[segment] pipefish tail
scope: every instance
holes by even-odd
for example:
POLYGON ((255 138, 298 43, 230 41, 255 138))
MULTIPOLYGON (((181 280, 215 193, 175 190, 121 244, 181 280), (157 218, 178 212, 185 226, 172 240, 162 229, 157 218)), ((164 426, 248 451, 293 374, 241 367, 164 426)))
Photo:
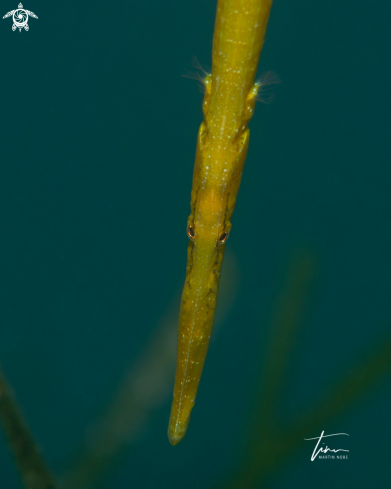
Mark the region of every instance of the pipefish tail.
POLYGON ((234 210, 249 142, 249 131, 248 127, 262 83, 254 81, 271 7, 273 0, 218 0, 213 42, 212 73, 204 76, 205 94, 203 102, 204 120, 201 124, 198 134, 191 198, 191 212, 187 225, 187 233, 189 238, 186 279, 182 296, 179 320, 177 364, 173 400, 168 430, 169 441, 173 445, 178 444, 185 436, 194 404, 208 348, 213 325, 218 294, 219 280, 226 243, 231 229, 231 220, 234 210))

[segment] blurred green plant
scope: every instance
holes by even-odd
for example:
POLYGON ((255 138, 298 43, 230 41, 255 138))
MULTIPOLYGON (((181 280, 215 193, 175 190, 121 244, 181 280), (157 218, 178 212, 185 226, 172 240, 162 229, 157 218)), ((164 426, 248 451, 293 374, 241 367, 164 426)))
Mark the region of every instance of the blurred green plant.
POLYGON ((48 469, 36 443, 26 424, 14 398, 13 393, 2 371, 0 369, 0 415, 8 443, 14 457, 17 466, 20 472, 24 486, 28 489, 56 489, 57 487, 53 477, 48 469))

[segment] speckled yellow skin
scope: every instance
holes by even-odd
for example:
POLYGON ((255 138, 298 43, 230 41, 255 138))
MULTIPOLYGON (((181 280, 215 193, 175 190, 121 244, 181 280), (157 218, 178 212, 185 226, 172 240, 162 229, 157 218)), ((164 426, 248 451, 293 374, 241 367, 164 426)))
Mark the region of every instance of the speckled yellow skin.
POLYGON ((217 10, 213 44, 212 74, 207 76, 204 81, 206 91, 203 103, 204 121, 199 128, 191 197, 191 213, 187 223, 194 231, 194 238, 189 240, 186 279, 182 297, 179 321, 177 365, 173 400, 168 431, 170 443, 175 445, 181 441, 185 435, 196 396, 208 348, 213 325, 218 293, 220 273, 226 244, 219 243, 222 233, 230 231, 232 218, 247 152, 249 140, 248 122, 252 117, 259 85, 254 80, 263 43, 272 0, 219 0, 217 10))

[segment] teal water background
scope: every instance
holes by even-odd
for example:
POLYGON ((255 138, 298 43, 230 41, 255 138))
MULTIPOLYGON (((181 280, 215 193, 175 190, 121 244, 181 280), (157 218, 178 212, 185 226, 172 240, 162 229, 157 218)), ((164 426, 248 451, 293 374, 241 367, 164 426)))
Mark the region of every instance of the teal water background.
MULTIPOLYGON (((11 32, 12 19, 0 20, 0 36, 2 44, 0 198, 0 360, 50 468, 58 475, 68 468, 92 421, 99 417, 125 372, 140 355, 184 282, 187 243, 186 230, 197 131, 202 119, 202 97, 195 81, 180 77, 190 69, 192 56, 210 67, 216 1, 58 3, 26 0, 25 6, 40 18, 29 20, 30 32, 11 32)), ((239 269, 236 297, 210 350, 188 434, 180 445, 171 448, 166 436, 170 399, 159 408, 132 447, 122 452, 114 468, 102 478, 97 488, 212 488, 233 470, 243 448, 242 435, 248 415, 255 372, 263 353, 271 307, 280 289, 292 251, 305 248, 316 256, 317 270, 306 318, 297 340, 277 415, 283 422, 296 417, 323 390, 350 369, 354 361, 391 334, 390 113, 390 2, 369 3, 361 0, 340 2, 275 0, 258 73, 273 69, 281 78, 273 104, 258 104, 251 125, 250 148, 227 247, 239 269)), ((323 429, 330 433, 348 432, 349 461, 311 461, 308 441, 270 476, 262 487, 273 489, 291 487, 390 488, 388 443, 391 437, 389 373, 358 404, 307 436, 318 436, 323 429)), ((0 440, 0 489, 18 489, 21 485, 3 436, 0 440)), ((16 7, 16 1, 2 2, 2 15, 16 7)))

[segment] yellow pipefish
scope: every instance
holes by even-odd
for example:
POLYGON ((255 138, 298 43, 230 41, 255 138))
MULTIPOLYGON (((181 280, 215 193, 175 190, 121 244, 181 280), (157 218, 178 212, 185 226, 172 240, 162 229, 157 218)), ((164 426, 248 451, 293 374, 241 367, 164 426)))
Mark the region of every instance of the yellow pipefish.
POLYGON ((254 80, 267 26, 272 0, 219 0, 218 4, 213 42, 212 73, 205 78, 205 95, 203 103, 204 121, 199 128, 191 196, 191 210, 187 230, 189 238, 186 280, 182 296, 179 323, 176 378, 168 432, 170 443, 176 446, 185 436, 198 388, 209 344, 216 307, 220 274, 226 242, 231 229, 231 220, 235 206, 249 142, 248 123, 252 117, 257 96, 262 84, 254 80))

